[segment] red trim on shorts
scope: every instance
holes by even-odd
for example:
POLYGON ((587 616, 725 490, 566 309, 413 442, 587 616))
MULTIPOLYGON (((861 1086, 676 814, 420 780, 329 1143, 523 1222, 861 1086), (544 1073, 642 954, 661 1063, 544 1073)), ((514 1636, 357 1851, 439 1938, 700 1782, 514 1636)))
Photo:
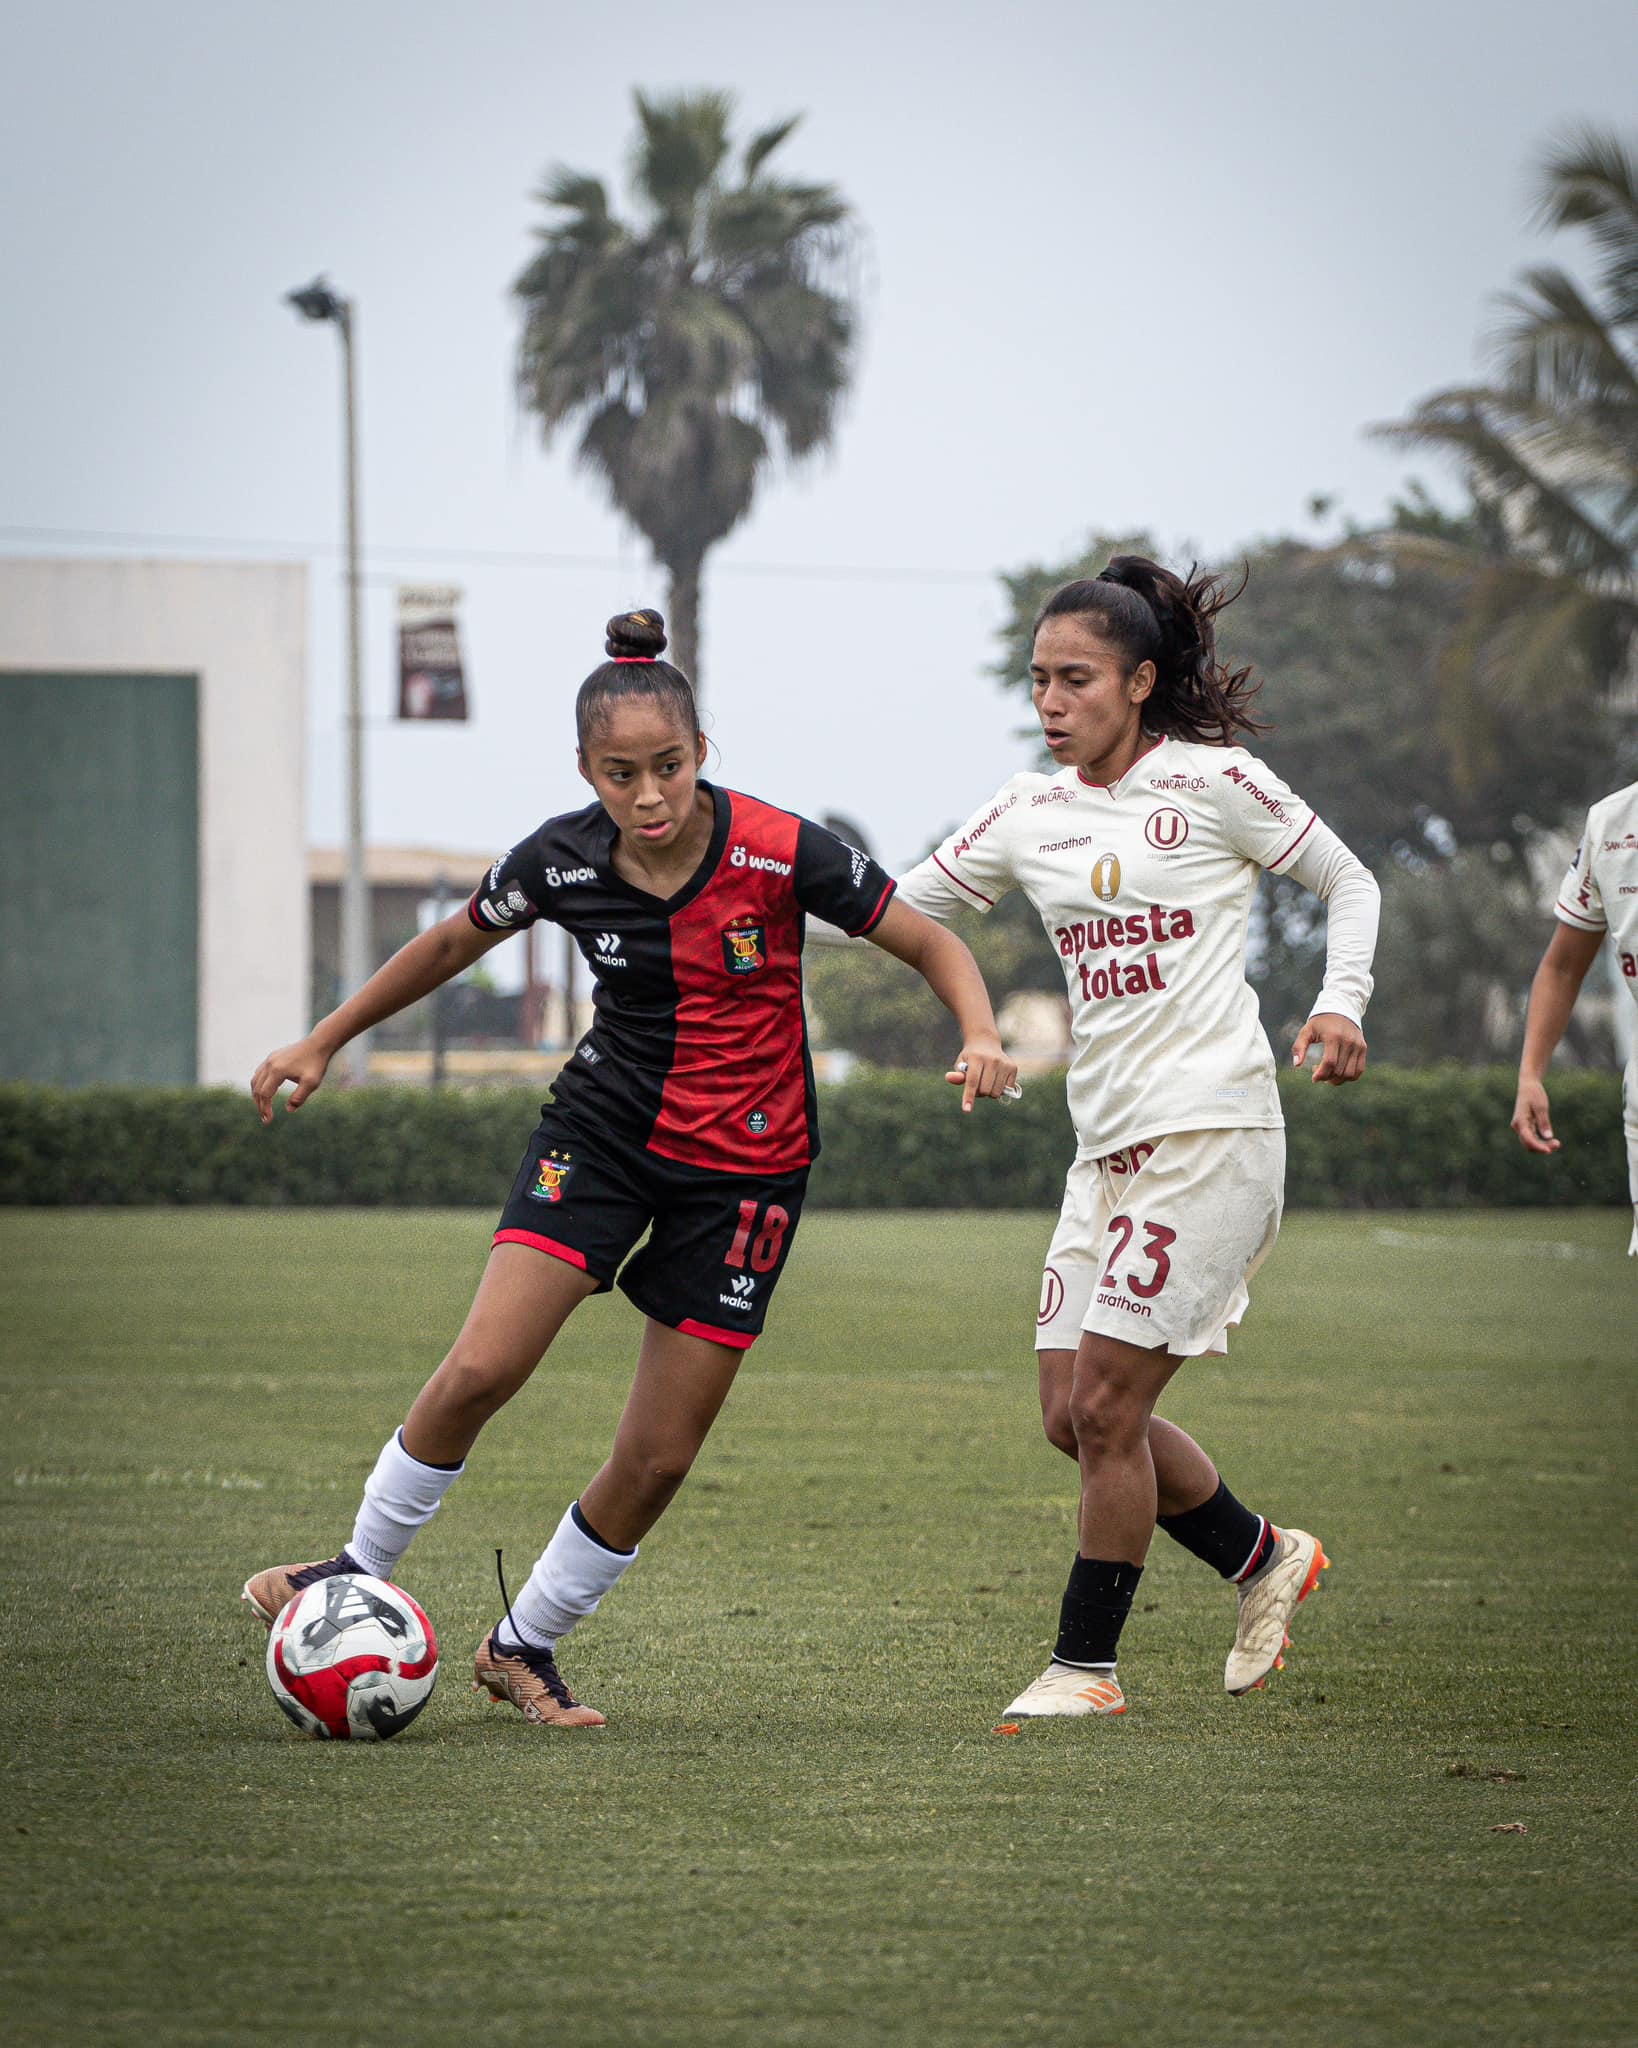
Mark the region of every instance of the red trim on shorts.
POLYGON ((492 1244, 515 1243, 526 1245, 563 1260, 583 1271, 589 1271, 586 1258, 582 1253, 575 1249, 543 1235, 519 1229, 502 1229, 495 1234, 492 1244))
POLYGON ((1267 870, 1271 872, 1275 870, 1294 854, 1316 822, 1318 817, 1312 813, 1309 819, 1301 831, 1288 847, 1267 864, 1267 870))
POLYGON ((935 851, 933 858, 936 864, 952 881, 985 904, 994 907, 994 900, 989 898, 957 875, 946 865, 935 851))
POLYGON ((739 1350, 748 1350, 756 1340, 756 1334, 738 1330, 718 1328, 692 1318, 686 1318, 675 1326, 680 1333, 739 1350))

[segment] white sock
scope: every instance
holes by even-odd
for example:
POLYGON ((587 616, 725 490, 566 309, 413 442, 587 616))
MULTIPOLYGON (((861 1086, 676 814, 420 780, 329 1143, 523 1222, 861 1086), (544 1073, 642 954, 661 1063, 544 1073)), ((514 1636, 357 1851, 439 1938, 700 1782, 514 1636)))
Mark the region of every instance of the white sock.
POLYGON ((366 1484, 347 1552, 369 1573, 388 1579, 414 1537, 436 1511, 444 1494, 464 1470, 464 1463, 452 1467, 430 1466, 410 1455, 402 1444, 402 1432, 397 1430, 384 1447, 366 1484))
POLYGON ((576 1502, 567 1510, 512 1607, 512 1629, 503 1621, 499 1628, 503 1643, 514 1633, 525 1645, 549 1648, 581 1619, 591 1614, 638 1556, 637 1546, 626 1552, 614 1551, 590 1534, 576 1502))

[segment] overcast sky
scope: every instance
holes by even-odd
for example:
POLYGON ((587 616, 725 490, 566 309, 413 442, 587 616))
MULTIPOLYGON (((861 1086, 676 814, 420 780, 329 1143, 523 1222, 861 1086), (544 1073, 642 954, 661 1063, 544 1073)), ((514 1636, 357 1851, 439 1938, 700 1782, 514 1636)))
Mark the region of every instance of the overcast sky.
POLYGON ((795 478, 776 476, 708 570, 703 667, 720 778, 797 809, 850 813, 899 865, 1033 755, 992 679, 999 569, 1066 554, 1089 529, 1148 526, 1172 553, 1225 551, 1260 533, 1312 531, 1306 504, 1319 491, 1368 520, 1417 465, 1361 436, 1438 385, 1471 377, 1494 293, 1549 246, 1527 222, 1532 154, 1573 120, 1638 127, 1638 11, 1625 0, 1387 0, 1352 10, 1289 4, 830 5, 804 10, 698 0, 690 7, 287 0, 278 9, 38 0, 10 9, 0 150, 0 551, 131 552, 66 534, 155 536, 152 553, 313 559, 309 812, 315 841, 339 835, 341 606, 336 347, 329 331, 301 325, 280 296, 321 269, 359 304, 365 533, 371 837, 491 851, 584 797, 573 770, 570 704, 612 609, 663 598, 663 582, 563 444, 545 452, 514 401, 511 281, 529 254, 540 178, 557 161, 619 179, 632 136, 631 89, 732 88, 745 133, 801 112, 784 170, 839 183, 869 231, 862 360, 833 454, 795 478), (472 726, 392 728, 394 581, 459 581, 476 716, 472 726), (520 567, 481 558, 509 552, 570 558, 520 567))

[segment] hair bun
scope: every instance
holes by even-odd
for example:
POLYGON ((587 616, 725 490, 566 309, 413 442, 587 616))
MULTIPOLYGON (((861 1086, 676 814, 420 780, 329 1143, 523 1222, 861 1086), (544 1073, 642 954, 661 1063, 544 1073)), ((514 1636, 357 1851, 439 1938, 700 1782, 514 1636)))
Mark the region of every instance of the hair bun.
POLYGON ((645 609, 617 615, 607 622, 605 650, 611 658, 656 658, 664 652, 667 642, 663 617, 658 611, 645 609))

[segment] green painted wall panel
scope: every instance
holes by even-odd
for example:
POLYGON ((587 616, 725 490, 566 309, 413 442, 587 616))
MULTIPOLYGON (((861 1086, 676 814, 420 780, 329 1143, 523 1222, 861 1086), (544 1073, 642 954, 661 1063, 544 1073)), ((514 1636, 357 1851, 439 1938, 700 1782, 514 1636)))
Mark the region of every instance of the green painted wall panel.
POLYGON ((58 1082, 193 1083, 197 1078, 198 937, 198 688, 195 676, 0 674, 0 1078, 58 1082))

